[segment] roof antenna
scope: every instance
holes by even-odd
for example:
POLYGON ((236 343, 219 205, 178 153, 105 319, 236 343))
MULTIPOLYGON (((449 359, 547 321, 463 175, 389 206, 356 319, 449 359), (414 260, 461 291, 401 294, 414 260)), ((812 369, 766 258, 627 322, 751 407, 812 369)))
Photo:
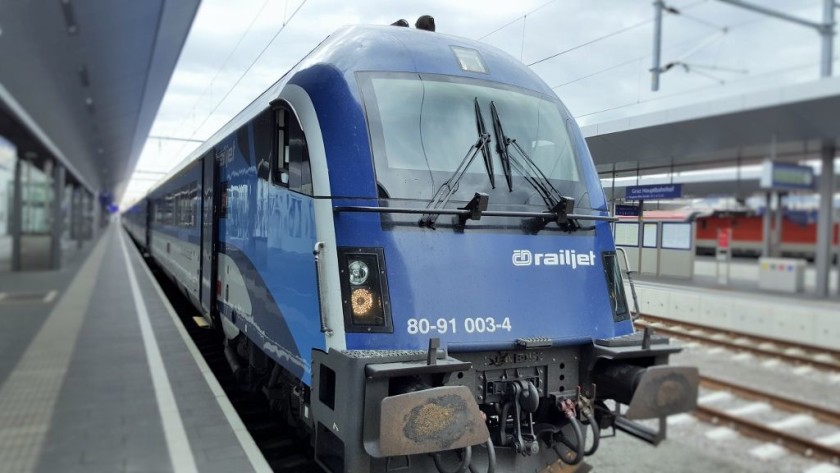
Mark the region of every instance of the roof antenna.
POLYGON ((419 17, 414 26, 418 29, 434 32, 435 30, 435 22, 433 17, 429 15, 424 15, 419 17))
POLYGON ((406 27, 410 26, 406 19, 400 19, 391 24, 391 26, 406 27))

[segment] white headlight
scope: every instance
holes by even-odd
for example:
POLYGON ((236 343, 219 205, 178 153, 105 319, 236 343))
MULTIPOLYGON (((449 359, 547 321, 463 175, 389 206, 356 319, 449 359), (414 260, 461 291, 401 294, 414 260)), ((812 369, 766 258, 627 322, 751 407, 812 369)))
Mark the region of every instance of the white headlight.
POLYGON ((348 264, 349 270, 349 280, 352 285, 360 285, 366 282, 368 278, 369 273, 369 269, 367 265, 363 261, 357 260, 353 260, 348 264))

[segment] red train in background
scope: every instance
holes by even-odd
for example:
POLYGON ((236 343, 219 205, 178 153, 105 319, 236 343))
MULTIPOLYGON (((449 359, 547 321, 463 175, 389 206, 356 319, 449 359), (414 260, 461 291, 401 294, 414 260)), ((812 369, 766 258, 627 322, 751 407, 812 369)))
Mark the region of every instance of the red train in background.
MULTIPOLYGON (((694 222, 694 243, 697 255, 715 255, 718 229, 732 228, 731 248, 733 256, 756 257, 761 256, 763 236, 763 216, 754 210, 720 210, 714 211, 682 210, 649 210, 644 213, 644 222, 694 222)), ((815 210, 786 210, 783 215, 782 224, 781 241, 778 248, 781 256, 805 258, 811 260, 815 258, 817 234, 817 216, 815 210)), ((840 223, 835 223, 833 231, 833 243, 835 256, 840 250, 840 223)), ((637 217, 619 216, 621 222, 635 222, 637 217)))
MULTIPOLYGON (((715 211, 710 214, 695 216, 695 247, 698 254, 715 254, 717 229, 732 228, 732 240, 731 244, 733 256, 760 256, 763 242, 763 216, 753 211, 715 211)), ((783 212, 780 243, 778 249, 782 256, 799 257, 813 260, 815 256, 817 236, 817 220, 816 211, 787 211, 783 212)), ((840 224, 834 223, 832 240, 835 250, 840 246, 840 224)))

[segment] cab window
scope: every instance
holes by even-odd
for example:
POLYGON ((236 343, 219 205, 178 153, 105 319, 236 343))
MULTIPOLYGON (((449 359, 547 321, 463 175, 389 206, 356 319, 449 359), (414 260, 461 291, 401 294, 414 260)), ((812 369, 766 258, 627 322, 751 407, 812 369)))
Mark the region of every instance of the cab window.
POLYGON ((310 162, 306 138, 298 120, 288 106, 280 105, 275 109, 275 122, 276 130, 275 141, 277 152, 273 153, 274 159, 272 166, 272 180, 274 184, 284 186, 294 191, 310 195, 312 194, 312 184, 310 162))

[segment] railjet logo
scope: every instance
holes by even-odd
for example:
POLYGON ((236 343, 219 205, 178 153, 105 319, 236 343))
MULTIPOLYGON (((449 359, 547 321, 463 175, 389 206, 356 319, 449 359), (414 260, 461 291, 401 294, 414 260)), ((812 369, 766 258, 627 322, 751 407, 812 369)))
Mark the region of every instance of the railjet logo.
POLYGON ((593 250, 586 253, 578 253, 574 250, 561 250, 557 252, 545 253, 533 253, 528 250, 514 250, 512 256, 512 262, 514 266, 571 266, 572 270, 580 266, 595 266, 595 254, 593 250))

